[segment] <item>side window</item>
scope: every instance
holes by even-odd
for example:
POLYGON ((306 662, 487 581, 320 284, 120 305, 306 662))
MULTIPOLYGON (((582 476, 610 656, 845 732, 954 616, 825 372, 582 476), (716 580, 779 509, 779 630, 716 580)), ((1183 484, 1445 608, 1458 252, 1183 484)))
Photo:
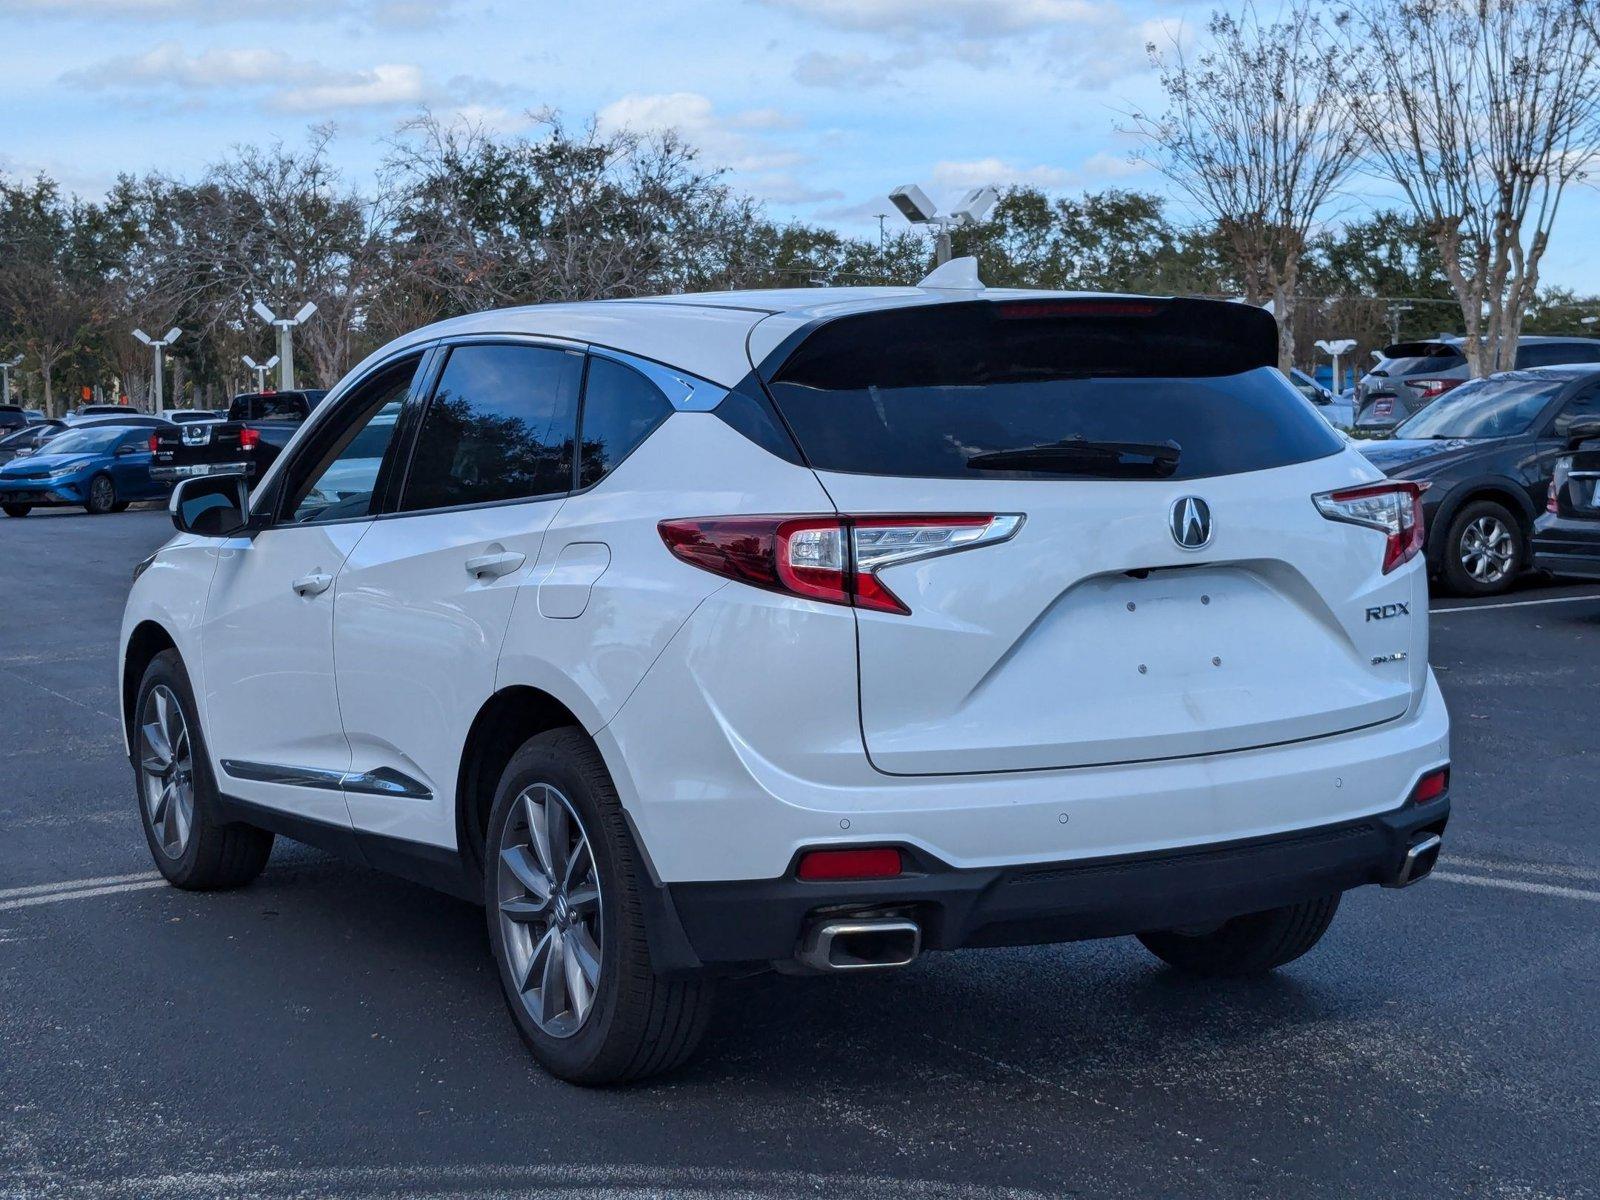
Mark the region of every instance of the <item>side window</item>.
POLYGON ((1515 365, 1519 368, 1526 368, 1591 362, 1596 361, 1594 348, 1581 343, 1537 343, 1518 347, 1515 365))
POLYGON ((1552 436, 1564 439, 1569 436, 1569 429, 1574 422, 1579 420, 1600 418, 1600 387, 1591 387, 1572 398, 1565 403, 1555 418, 1552 430, 1552 436))
POLYGON ((634 450, 672 411, 671 405, 656 387, 636 371, 606 358, 591 356, 585 382, 581 421, 581 450, 579 466, 579 486, 586 488, 598 482, 634 450))
POLYGON ((290 483, 284 511, 287 525, 365 516, 371 513, 377 484, 420 359, 412 356, 366 380, 338 419, 348 421, 310 468, 290 483))
POLYGON ((421 422, 400 508, 411 511, 566 494, 572 490, 577 404, 583 360, 581 355, 547 347, 496 344, 463 346, 453 349, 421 422))

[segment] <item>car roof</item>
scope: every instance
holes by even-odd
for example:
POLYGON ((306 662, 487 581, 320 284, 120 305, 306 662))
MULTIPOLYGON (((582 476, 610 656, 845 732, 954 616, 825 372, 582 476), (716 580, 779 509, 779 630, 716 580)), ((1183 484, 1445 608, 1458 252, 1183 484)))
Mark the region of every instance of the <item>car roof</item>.
POLYGON ((357 369, 442 338, 505 335, 523 335, 604 346, 666 364, 729 388, 737 383, 792 333, 819 320, 885 309, 985 300, 1098 298, 1111 294, 998 288, 840 287, 747 290, 545 304, 486 311, 440 321, 402 336, 373 354, 357 369))
POLYGON ((1547 380, 1576 381, 1600 374, 1600 363, 1573 363, 1521 368, 1514 371, 1500 373, 1490 378, 1515 377, 1530 377, 1547 380))

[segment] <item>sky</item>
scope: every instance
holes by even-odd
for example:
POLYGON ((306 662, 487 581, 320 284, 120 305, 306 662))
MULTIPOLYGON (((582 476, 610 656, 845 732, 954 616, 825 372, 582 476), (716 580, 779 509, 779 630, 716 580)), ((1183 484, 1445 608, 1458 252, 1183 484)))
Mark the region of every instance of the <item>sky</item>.
MULTIPOLYGON (((425 107, 443 117, 462 116, 506 132, 528 129, 528 112, 553 107, 574 123, 596 116, 604 126, 677 127, 778 218, 794 217, 856 234, 876 232, 879 212, 904 227, 885 197, 898 184, 917 182, 942 204, 977 183, 1030 184, 1065 193, 1119 186, 1172 194, 1162 177, 1132 160, 1124 113, 1159 103, 1145 47, 1199 37, 1211 5, 1166 0, 521 0, 0 0, 0 172, 21 177, 44 171, 78 194, 96 197, 121 172, 163 171, 189 177, 237 143, 301 142, 312 125, 336 125, 335 160, 354 185, 371 177, 398 123, 425 107)), ((1600 293, 1600 249, 1586 233, 1600 218, 1600 192, 1585 184, 1569 200, 1546 261, 1545 281, 1600 293)), ((1383 200, 1382 186, 1358 177, 1340 205, 1351 213, 1383 200)), ((1175 200, 1174 217, 1192 216, 1175 200)))

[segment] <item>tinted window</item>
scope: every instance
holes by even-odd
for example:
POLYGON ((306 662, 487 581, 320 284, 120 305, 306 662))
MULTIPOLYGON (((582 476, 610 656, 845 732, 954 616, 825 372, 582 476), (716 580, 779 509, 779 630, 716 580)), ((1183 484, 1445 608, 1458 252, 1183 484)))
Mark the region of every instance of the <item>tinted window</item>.
POLYGON ((1574 397, 1564 404, 1555 419, 1552 432, 1554 436, 1564 438, 1568 436, 1570 426, 1576 421, 1600 418, 1600 387, 1593 387, 1574 397))
POLYGON ((1512 436, 1527 432, 1546 406, 1567 384, 1535 376, 1508 375, 1470 381, 1455 388, 1398 427, 1394 436, 1404 439, 1490 438, 1512 436))
POLYGON ((1372 375, 1382 377, 1397 377, 1419 373, 1446 371, 1466 365, 1466 361, 1459 349, 1447 343, 1437 342, 1396 343, 1381 351, 1381 360, 1371 371, 1372 375))
POLYGON ((583 357, 557 349, 512 345, 476 345, 453 349, 419 429, 401 507, 409 511, 563 494, 572 490, 576 412, 583 357))
POLYGON ((1597 361, 1596 347, 1581 343, 1536 343, 1519 345, 1516 356, 1517 367, 1522 368, 1593 362, 1597 361))
POLYGON ((375 492, 419 359, 408 358, 362 383, 348 413, 349 422, 293 490, 285 507, 288 522, 298 523, 366 516, 373 510, 375 492))
POLYGON ((809 461, 818 468, 872 474, 954 478, 1155 476, 1184 479, 1277 467, 1336 453, 1343 444, 1274 367, 1247 365, 1277 354, 1271 320, 1236 342, 1226 327, 1206 327, 1207 310, 1235 310, 1259 320, 1263 314, 1240 306, 1196 304, 1177 329, 1133 318, 1106 321, 1009 319, 994 314, 950 312, 1004 306, 956 305, 897 311, 898 326, 841 321, 821 329, 785 364, 769 387, 809 461), (1177 464, 1137 453, 1137 446, 1168 454, 1176 443, 1177 464))
POLYGON ((608 359, 590 357, 584 389, 579 487, 587 487, 599 481, 636 448, 672 410, 670 404, 657 388, 636 371, 608 359))
MULTIPOLYGON (((16 430, 0 438, 0 447, 12 448, 25 445, 30 446, 36 444, 41 430, 30 427, 16 430)), ((5 414, 0 413, 0 418, 5 414)))

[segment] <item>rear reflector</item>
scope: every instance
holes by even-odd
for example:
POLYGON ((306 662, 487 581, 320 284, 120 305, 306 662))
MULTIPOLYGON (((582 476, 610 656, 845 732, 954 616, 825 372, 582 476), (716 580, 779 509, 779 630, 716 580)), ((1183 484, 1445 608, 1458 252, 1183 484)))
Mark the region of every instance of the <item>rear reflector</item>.
POLYGON ((897 877, 901 874, 902 866, 900 852, 893 848, 810 850, 802 854, 797 869, 797 878, 808 881, 872 879, 897 877))
POLYGON ((711 517, 661 521, 657 529, 671 554, 690 565, 760 588, 823 602, 903 615, 911 611, 876 575, 882 568, 1007 540, 1022 526, 1023 515, 919 514, 915 515, 711 517))
POLYGON ((1385 533, 1387 538, 1382 568, 1383 573, 1387 574, 1411 559, 1423 548, 1425 536, 1421 497, 1428 484, 1409 481, 1391 481, 1318 494, 1313 497, 1316 508, 1329 520, 1359 525, 1385 533))
POLYGON ((1438 798, 1446 793, 1449 786, 1450 770, 1447 766, 1429 772, 1422 777, 1414 789, 1410 800, 1411 804, 1422 804, 1438 798))

